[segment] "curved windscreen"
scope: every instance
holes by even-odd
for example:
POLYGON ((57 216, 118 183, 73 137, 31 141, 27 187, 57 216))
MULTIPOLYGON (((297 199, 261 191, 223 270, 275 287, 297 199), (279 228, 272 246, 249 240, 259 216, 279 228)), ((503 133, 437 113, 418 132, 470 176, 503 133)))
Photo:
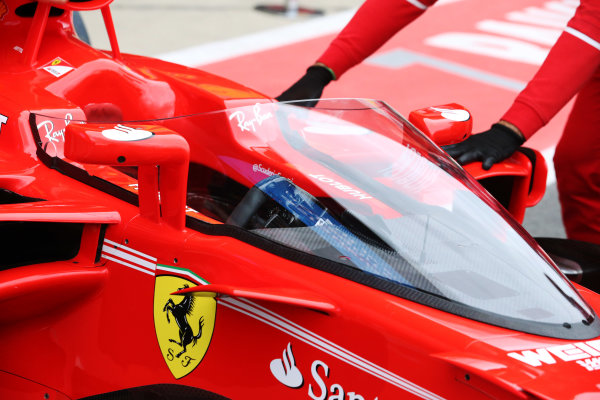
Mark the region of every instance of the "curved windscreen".
MULTIPOLYGON (((263 248, 392 294, 476 320, 530 333, 563 338, 589 338, 597 336, 597 324, 592 310, 531 239, 500 205, 442 151, 384 103, 368 100, 322 100, 315 109, 280 103, 259 103, 209 113, 143 122, 166 127, 184 136, 190 145, 191 153, 187 199, 188 227, 230 232, 234 229, 237 237, 255 244, 257 237, 265 239, 263 248), (281 248, 294 249, 288 254, 281 248), (295 257, 300 253, 311 257, 295 257)), ((122 169, 123 176, 91 169, 93 174, 124 187, 136 179, 135 171, 122 169)), ((42 131, 39 144, 54 156, 63 157, 59 142, 45 143, 42 131)), ((36 116, 36 126, 45 128, 52 117, 36 116)), ((120 126, 135 128, 136 124, 121 122, 120 126)), ((108 130, 115 123, 105 123, 108 130)))

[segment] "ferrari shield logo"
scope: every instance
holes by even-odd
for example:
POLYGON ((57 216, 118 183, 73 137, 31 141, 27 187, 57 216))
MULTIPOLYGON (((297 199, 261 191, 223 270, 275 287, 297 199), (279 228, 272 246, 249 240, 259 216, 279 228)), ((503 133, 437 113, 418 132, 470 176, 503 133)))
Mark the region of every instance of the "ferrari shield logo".
POLYGON ((216 310, 216 301, 214 296, 172 295, 172 293, 185 288, 196 286, 193 282, 178 276, 163 275, 156 277, 154 303, 154 320, 157 337, 161 352, 170 370, 176 379, 182 378, 194 370, 202 360, 209 346, 214 329, 216 310))

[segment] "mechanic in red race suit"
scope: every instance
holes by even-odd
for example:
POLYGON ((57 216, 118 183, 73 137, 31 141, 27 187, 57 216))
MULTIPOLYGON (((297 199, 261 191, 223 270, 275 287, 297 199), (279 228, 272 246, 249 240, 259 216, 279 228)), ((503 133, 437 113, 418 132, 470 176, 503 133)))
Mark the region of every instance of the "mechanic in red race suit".
MULTIPOLYGON (((538 71, 501 119, 488 130, 473 136, 461 143, 443 147, 449 154, 462 164, 478 160, 483 162, 483 169, 489 169, 494 164, 508 157, 522 144, 550 120, 573 96, 578 95, 555 153, 554 162, 564 225, 568 238, 600 244, 600 0, 581 0, 578 8, 538 71)), ((303 77, 278 97, 279 101, 302 99, 318 99, 327 84, 370 55, 401 29, 415 19, 437 0, 367 0, 315 64, 309 67, 303 77)), ((314 105, 316 101, 304 103, 314 105)))

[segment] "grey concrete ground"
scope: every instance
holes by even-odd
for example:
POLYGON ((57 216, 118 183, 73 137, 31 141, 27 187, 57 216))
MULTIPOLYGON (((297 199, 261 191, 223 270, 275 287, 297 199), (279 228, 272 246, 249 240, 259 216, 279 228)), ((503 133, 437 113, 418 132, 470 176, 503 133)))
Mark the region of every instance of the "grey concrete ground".
MULTIPOLYGON (((275 28, 300 22, 315 17, 302 12, 293 18, 256 11, 255 5, 286 5, 286 0, 128 0, 117 0, 112 3, 111 8, 120 44, 122 51, 151 56, 214 41, 234 38, 242 35, 275 28)), ((302 8, 319 10, 328 15, 354 8, 361 4, 363 0, 301 0, 297 2, 302 8)), ((107 48, 108 44, 99 12, 86 12, 82 16, 88 29, 93 46, 107 48)))
MULTIPOLYGON (((301 14, 293 18, 256 11, 255 5, 284 5, 286 0, 116 0, 111 7, 121 51, 131 53, 153 56, 194 46, 237 37, 301 22, 318 17, 301 14)), ((565 237, 560 217, 556 188, 554 185, 548 187, 546 195, 540 204, 526 212, 524 226, 533 236, 556 237, 565 237)), ((354 9, 361 4, 363 0, 299 0, 298 5, 310 9, 318 9, 329 15, 354 9)), ((100 48, 109 48, 100 12, 87 12, 82 15, 93 45, 100 48)))
POLYGON ((545 237, 564 238, 566 237, 562 223, 560 214, 560 210, 556 185, 552 185, 547 188, 545 196, 540 203, 526 212, 525 219, 523 225, 533 237, 545 237))

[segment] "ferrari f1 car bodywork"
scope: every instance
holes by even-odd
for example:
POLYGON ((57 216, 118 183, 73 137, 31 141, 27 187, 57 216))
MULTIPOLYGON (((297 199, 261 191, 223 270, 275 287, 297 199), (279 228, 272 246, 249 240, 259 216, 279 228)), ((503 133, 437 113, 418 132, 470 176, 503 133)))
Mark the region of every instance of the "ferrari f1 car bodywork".
POLYGON ((587 399, 600 394, 600 327, 595 310, 600 306, 598 294, 570 282, 515 220, 541 196, 544 168, 521 153, 488 172, 470 165, 471 172, 491 187, 504 187, 503 178, 512 178, 504 209, 479 183, 449 158, 421 130, 440 141, 456 139, 470 118, 465 110, 452 106, 423 109, 410 116, 421 131, 381 102, 369 100, 323 100, 313 109, 278 103, 243 86, 197 70, 118 52, 107 1, 70 2, 61 9, 10 2, 2 21, 0 117, 0 233, 2 237, 0 283, 0 399, 218 399, 222 398, 375 399, 587 399), (113 47, 111 53, 92 49, 75 38, 69 24, 71 9, 102 8, 113 47))

